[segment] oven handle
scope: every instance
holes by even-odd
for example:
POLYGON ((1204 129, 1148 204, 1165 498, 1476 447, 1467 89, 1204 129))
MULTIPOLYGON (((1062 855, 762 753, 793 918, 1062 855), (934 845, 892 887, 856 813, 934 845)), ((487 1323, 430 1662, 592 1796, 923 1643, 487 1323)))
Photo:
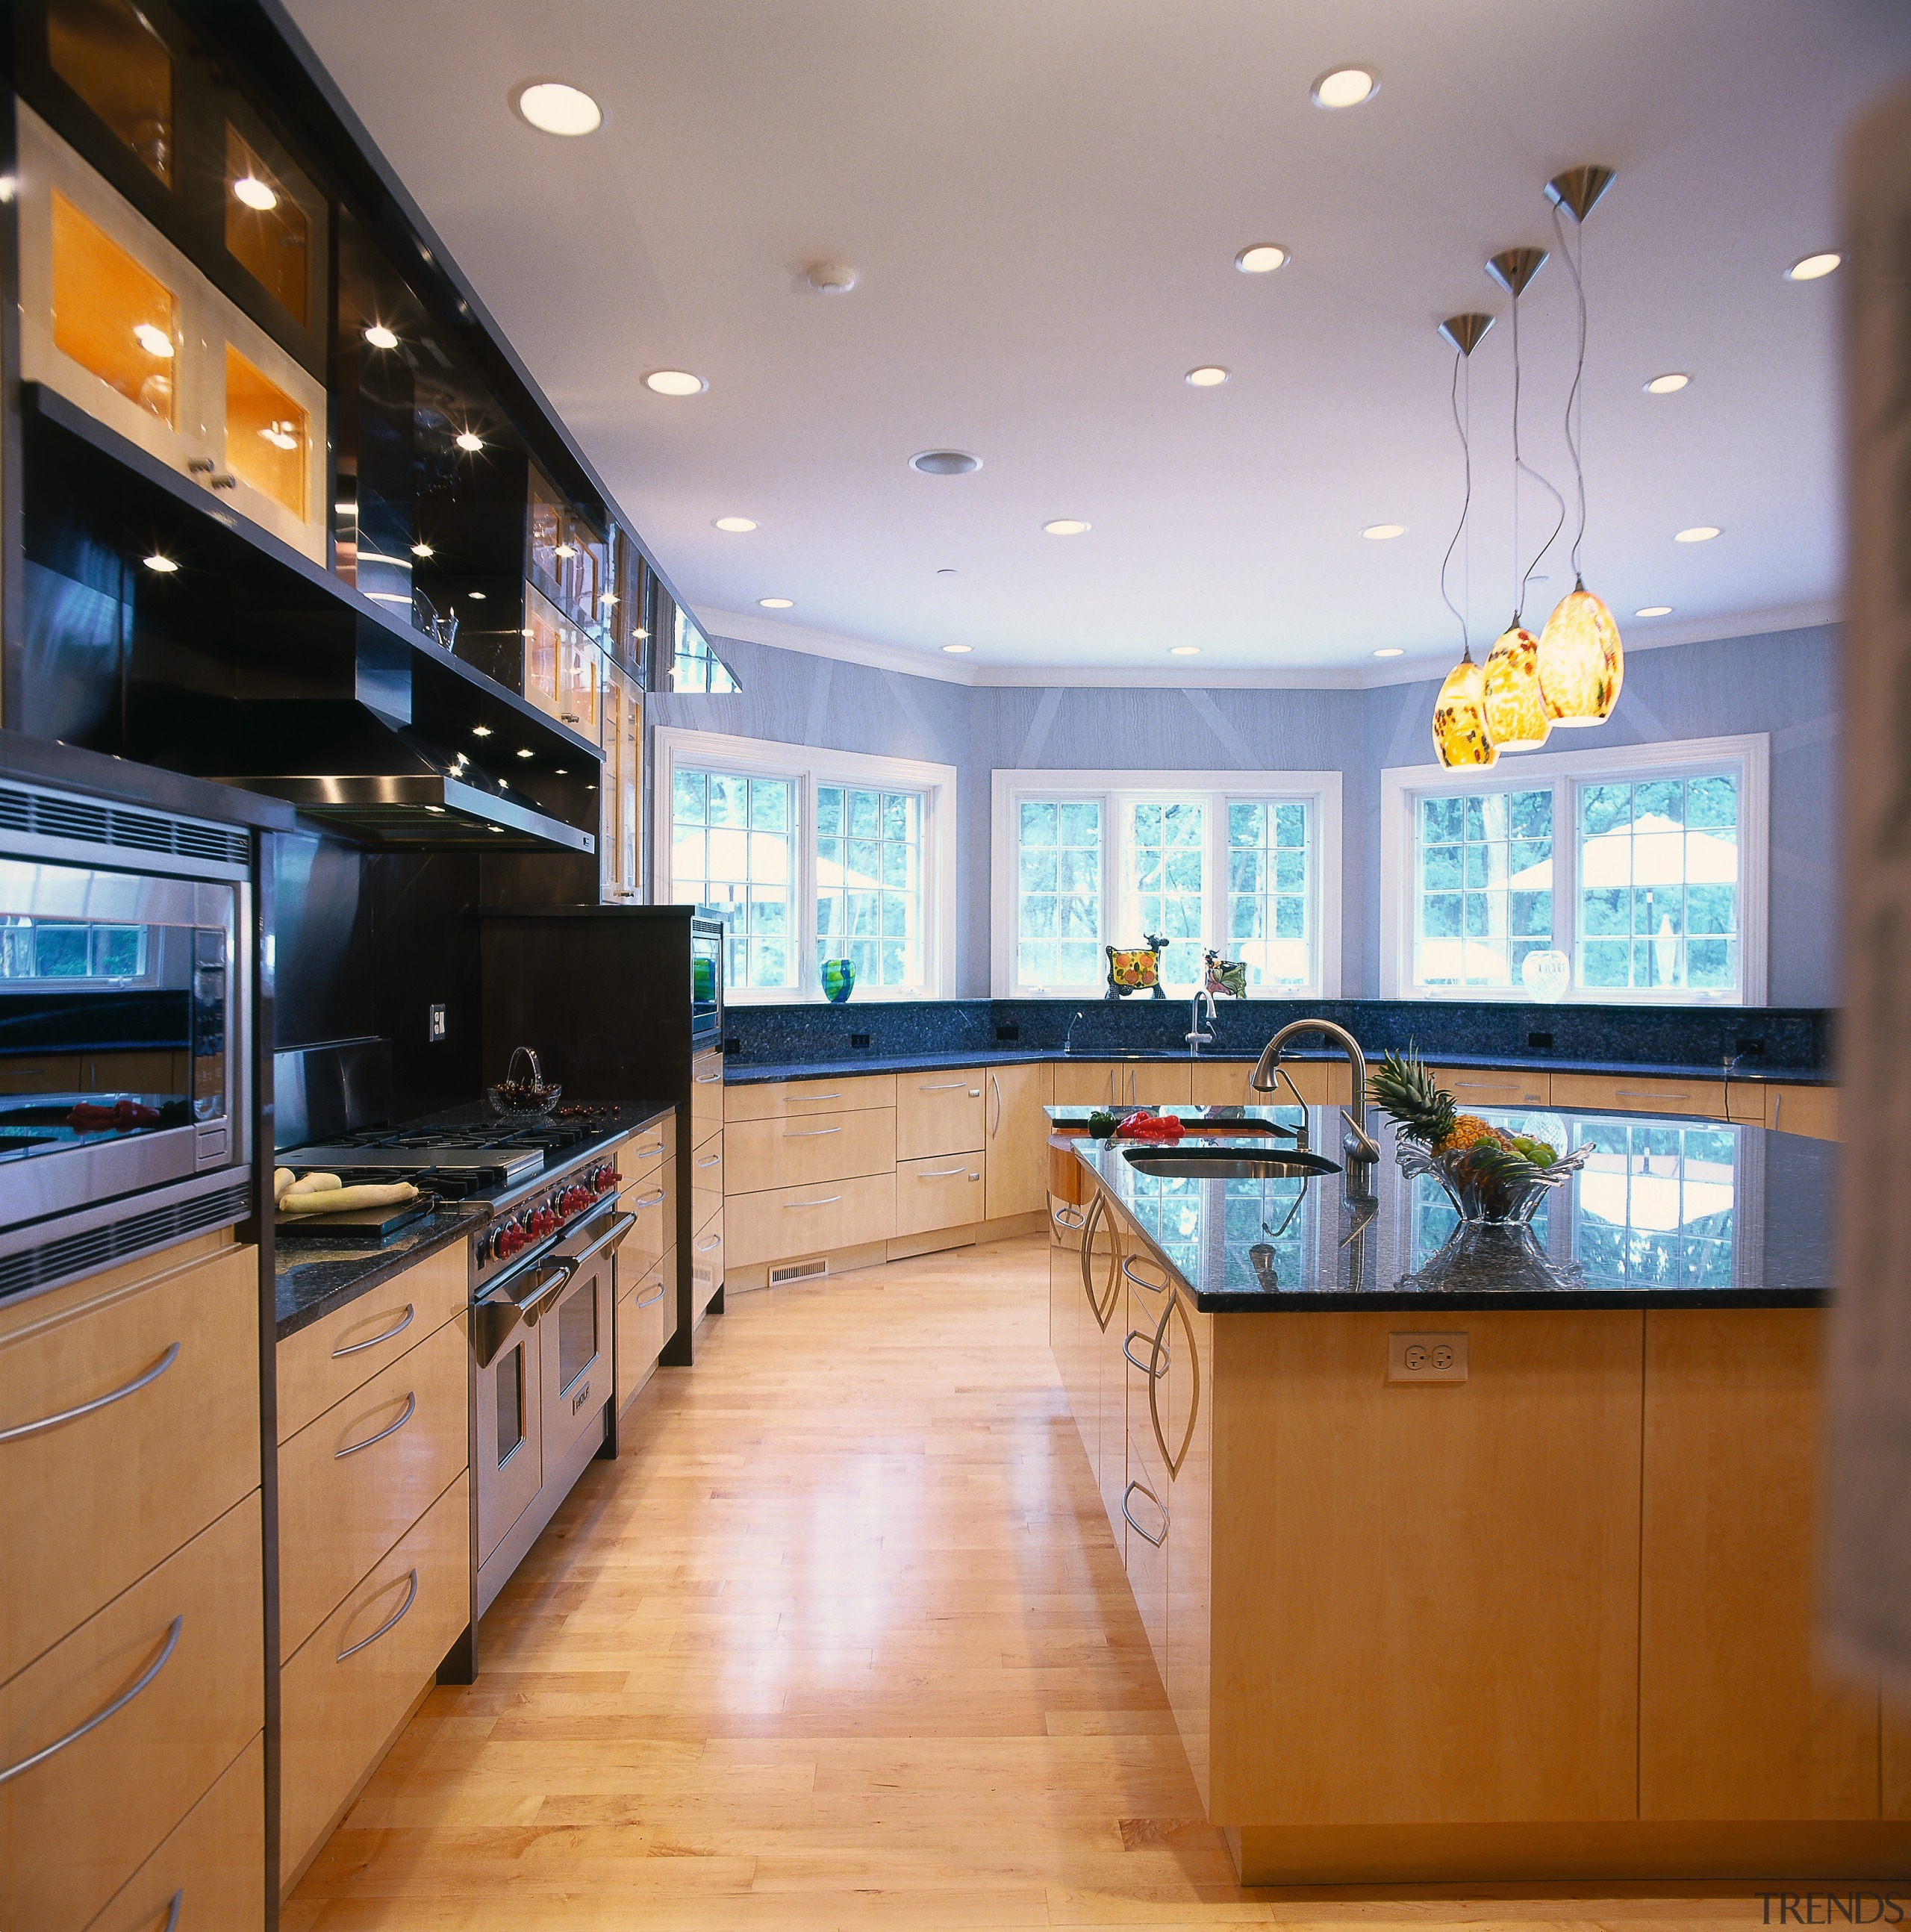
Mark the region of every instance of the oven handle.
POLYGON ((579 1268, 601 1253, 619 1246, 639 1219, 636 1213, 620 1213, 609 1228, 574 1257, 566 1258, 574 1268, 579 1268))

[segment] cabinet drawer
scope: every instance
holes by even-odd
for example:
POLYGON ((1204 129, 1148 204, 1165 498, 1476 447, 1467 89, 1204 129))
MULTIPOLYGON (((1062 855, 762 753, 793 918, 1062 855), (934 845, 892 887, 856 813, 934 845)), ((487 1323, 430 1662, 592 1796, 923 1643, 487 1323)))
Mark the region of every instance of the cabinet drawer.
POLYGON ((985 1141, 984 1079, 979 1070, 955 1070, 898 1076, 896 1082, 896 1148, 897 1159, 907 1161, 928 1156, 980 1151, 985 1141))
MULTIPOLYGON (((617 1402, 620 1408, 648 1378, 674 1324, 674 1252, 672 1250, 656 1268, 619 1294, 616 1311, 615 1373, 617 1402)), ((626 1278, 620 1268, 620 1281, 626 1278)))
POLYGON ((0 1444, 0 1682, 38 1655, 260 1484, 257 1250, 240 1246, 24 1324, 0 1345, 0 1432, 100 1403, 102 1406, 0 1444))
POLYGON ((469 1463, 468 1413, 470 1360, 465 1320, 449 1322, 307 1426, 279 1449, 282 1657, 289 1657, 358 1580, 406 1532, 469 1463))
POLYGON ((470 1590, 467 1478, 461 1475, 406 1537, 315 1631, 281 1672, 281 1874, 288 1882, 298 1873, 394 1739, 394 1734, 470 1618, 470 1590))
POLYGON ((1550 1071, 1430 1067, 1428 1070, 1438 1084, 1451 1092, 1459 1109, 1549 1105, 1552 1099, 1550 1071))
POLYGON ((742 1268, 889 1238, 893 1231, 893 1173, 828 1183, 816 1186, 775 1190, 730 1197, 725 1204, 728 1262, 742 1268))
POLYGON ((731 1085, 723 1088, 723 1117, 726 1126, 742 1120, 763 1120, 826 1111, 856 1111, 896 1106, 896 1077, 886 1075, 731 1085))
POLYGON ((57 1742, 124 1698, 119 1708, 64 1748, 0 1786, 0 1924, 53 1932, 86 1926, 263 1726, 262 1593, 259 1498, 250 1495, 0 1689, 0 1762, 11 1766, 57 1742))
POLYGON ((890 1108, 763 1119, 728 1124, 723 1138, 727 1192, 734 1196, 771 1189, 805 1186, 844 1179, 888 1173, 896 1159, 896 1112, 890 1108))
POLYGON ((895 1236, 902 1237, 977 1222, 985 1219, 984 1159, 980 1154, 968 1156, 935 1156, 898 1163, 895 1171, 895 1236))
POLYGON ((724 1189, 724 1138, 719 1130, 692 1154, 690 1172, 691 1220, 693 1228, 706 1225, 713 1213, 721 1210, 724 1189))
POLYGON ((693 1307, 700 1312, 724 1281, 726 1259, 724 1220, 721 1214, 693 1238, 689 1262, 693 1307))
POLYGON ((1556 1107, 1610 1112, 1724 1118, 1724 1091, 1722 1081, 1676 1081, 1648 1077, 1576 1074, 1556 1072, 1550 1077, 1550 1104, 1556 1107))
POLYGON ((711 1129, 722 1124, 726 1113, 726 1094, 723 1075, 723 1059, 720 1052, 712 1051, 694 1054, 692 1064, 691 1100, 691 1138, 693 1144, 704 1137, 711 1129))
POLYGON ((278 1344, 278 1436, 281 1444, 466 1307, 468 1294, 467 1246, 460 1240, 278 1344))
POLYGON ((674 1149, 674 1116, 667 1116, 664 1120, 630 1136, 616 1150, 615 1161, 622 1186, 627 1189, 634 1183, 649 1178, 660 1168, 667 1154, 674 1149))
POLYGON ((634 1222, 617 1249, 620 1261, 628 1274, 645 1272, 656 1265, 674 1238, 676 1210, 674 1198, 675 1163, 674 1160, 662 1164, 646 1178, 627 1186, 620 1198, 620 1207, 635 1216, 634 1222))
POLYGON ((196 1932, 249 1932, 266 1922, 262 1735, 256 1736, 111 1901, 88 1932, 164 1932, 176 1894, 180 1896, 179 1928, 196 1932))
MULTIPOLYGON (((1838 1089, 1828 1086, 1784 1085, 1774 1084, 1765 1089, 1765 1124, 1774 1130, 1819 1138, 1838 1139, 1838 1089)), ((1733 1088, 1735 1103, 1739 1090, 1733 1088)))

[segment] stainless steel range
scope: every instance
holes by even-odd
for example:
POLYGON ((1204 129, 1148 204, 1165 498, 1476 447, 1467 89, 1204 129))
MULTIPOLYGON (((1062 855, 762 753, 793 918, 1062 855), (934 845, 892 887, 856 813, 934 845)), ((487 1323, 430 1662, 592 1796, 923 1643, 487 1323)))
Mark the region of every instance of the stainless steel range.
MULTIPOLYGON (((346 1134, 278 1154, 280 1166, 334 1172, 346 1183, 407 1179, 446 1200, 490 1207, 470 1236, 471 1384, 470 1444, 474 1487, 473 1628, 607 1438, 607 1411, 612 1396, 614 1254, 637 1219, 618 1205, 619 1173, 612 1152, 634 1123, 604 1115, 517 1132, 437 1125, 346 1134)), ((322 1230, 281 1228, 280 1239, 322 1238, 322 1230)))

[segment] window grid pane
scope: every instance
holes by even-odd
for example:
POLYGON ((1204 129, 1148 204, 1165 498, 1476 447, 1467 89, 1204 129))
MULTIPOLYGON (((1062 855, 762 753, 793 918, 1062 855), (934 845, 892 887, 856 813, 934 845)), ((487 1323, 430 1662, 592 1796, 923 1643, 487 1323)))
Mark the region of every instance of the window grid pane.
POLYGON ((725 962, 728 984, 736 988, 791 988, 798 982, 793 916, 797 811, 794 781, 680 767, 674 773, 672 888, 677 900, 713 904, 730 912, 725 962))
POLYGON ((1591 1284, 1616 1288, 1727 1287, 1733 1284, 1736 1229, 1736 1180, 1733 1136, 1716 1128, 1629 1126, 1608 1118, 1574 1129, 1574 1142, 1592 1138, 1598 1146, 1578 1182, 1573 1249, 1591 1284))
POLYGON ((1588 989, 1736 991, 1739 982, 1738 783, 1730 773, 1580 785, 1578 790, 1578 983, 1588 989))
POLYGON ((907 990, 922 985, 922 829, 925 806, 920 794, 886 791, 877 788, 824 785, 817 792, 815 959, 819 965, 826 959, 848 958, 854 964, 858 986, 907 990))
POLYGON ((1139 946, 1148 934, 1160 935, 1168 941, 1160 965, 1163 986, 1192 989, 1202 978, 1204 896, 1206 881, 1205 810, 1200 800, 1186 799, 1128 802, 1122 810, 1121 933, 1114 944, 1139 946))
POLYGON ((1414 826, 1414 980, 1418 986, 1512 987, 1520 984, 1526 956, 1552 947, 1552 796, 1550 788, 1423 797, 1417 804, 1414 826))
POLYGON ((1313 938, 1310 914, 1312 814, 1305 803, 1232 801, 1228 806, 1228 885, 1226 937, 1221 950, 1226 956, 1246 962, 1249 986, 1290 988, 1312 983, 1313 938))
POLYGON ((1022 800, 1018 803, 1017 862, 1017 981, 1024 988, 1091 985, 1104 976, 1102 891, 1104 827, 1100 800, 1022 800))

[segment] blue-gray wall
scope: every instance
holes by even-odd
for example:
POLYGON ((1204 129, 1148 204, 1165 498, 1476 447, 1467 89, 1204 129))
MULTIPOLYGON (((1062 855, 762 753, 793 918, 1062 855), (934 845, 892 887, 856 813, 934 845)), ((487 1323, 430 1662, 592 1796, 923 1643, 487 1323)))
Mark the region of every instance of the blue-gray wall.
MULTIPOLYGON (((958 773, 958 997, 989 993, 990 773, 997 768, 1341 770, 1343 776, 1342 986, 1346 998, 1378 996, 1378 776, 1384 767, 1431 762, 1428 726, 1436 682, 1403 684, 1364 691, 964 686, 740 641, 720 645, 744 686, 740 694, 713 698, 655 697, 650 721, 847 751, 916 758, 955 766, 958 773)), ((1776 1006, 1832 1006, 1837 1000, 1838 629, 1827 627, 1631 652, 1621 705, 1600 741, 1615 746, 1758 731, 1772 737, 1769 1001, 1776 1006)))

